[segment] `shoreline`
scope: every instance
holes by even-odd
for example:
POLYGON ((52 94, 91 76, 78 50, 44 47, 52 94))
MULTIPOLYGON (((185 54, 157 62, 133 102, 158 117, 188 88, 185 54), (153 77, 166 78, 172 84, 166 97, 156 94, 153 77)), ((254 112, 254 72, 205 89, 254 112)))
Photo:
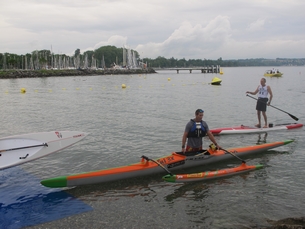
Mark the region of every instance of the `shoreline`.
POLYGON ((99 75, 112 75, 133 74, 152 74, 157 72, 154 69, 150 68, 148 69, 106 69, 102 70, 84 69, 72 69, 50 70, 0 70, 0 79, 22 78, 29 78, 48 77, 52 77, 57 76, 55 77, 70 76, 78 76, 99 75))

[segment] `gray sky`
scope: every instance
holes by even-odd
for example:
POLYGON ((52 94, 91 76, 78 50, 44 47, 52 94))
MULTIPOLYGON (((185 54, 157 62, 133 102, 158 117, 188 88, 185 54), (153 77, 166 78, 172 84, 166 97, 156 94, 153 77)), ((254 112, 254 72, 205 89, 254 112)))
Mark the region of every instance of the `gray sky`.
POLYGON ((305 58, 305 0, 144 0, 140 1, 136 0, 0 0, 0 53, 26 54, 35 50, 52 49, 53 53, 72 55, 78 47, 82 52, 96 49, 102 46, 111 45, 118 47, 126 46, 137 51, 141 57, 156 58, 160 56, 167 58, 204 59, 217 59, 221 57, 225 59, 270 58, 284 57, 289 58, 305 58))

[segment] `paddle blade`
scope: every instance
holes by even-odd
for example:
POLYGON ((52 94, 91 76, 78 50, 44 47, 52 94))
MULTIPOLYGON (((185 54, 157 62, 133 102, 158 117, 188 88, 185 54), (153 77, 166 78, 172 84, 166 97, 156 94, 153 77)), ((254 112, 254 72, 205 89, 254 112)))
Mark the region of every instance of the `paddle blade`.
POLYGON ((289 114, 288 114, 290 117, 297 121, 300 120, 298 118, 293 115, 289 114))

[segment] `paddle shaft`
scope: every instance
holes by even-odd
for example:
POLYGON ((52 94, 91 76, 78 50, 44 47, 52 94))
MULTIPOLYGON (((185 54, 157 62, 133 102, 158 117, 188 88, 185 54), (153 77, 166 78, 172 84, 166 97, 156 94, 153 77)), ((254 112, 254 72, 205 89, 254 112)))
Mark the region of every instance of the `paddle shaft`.
POLYGON ((148 158, 148 157, 143 155, 142 158, 148 161, 150 161, 148 160, 152 161, 162 168, 168 173, 172 176, 174 175, 166 168, 160 163, 157 161, 153 159, 148 158))
POLYGON ((236 155, 229 151, 225 149, 221 148, 220 149, 230 154, 238 159, 242 161, 242 163, 247 163, 245 161, 236 155))
POLYGON ((10 151, 24 149, 37 147, 44 146, 48 146, 47 143, 42 143, 44 144, 36 145, 28 146, 15 148, 0 150, 0 152, 2 152, 10 151))
MULTIPOLYGON (((300 120, 298 118, 291 114, 285 111, 271 105, 268 106, 270 106, 287 114, 292 118, 297 121, 300 120)), ((265 103, 263 102, 258 100, 258 99, 247 94, 247 96, 258 101, 262 103, 265 103)))

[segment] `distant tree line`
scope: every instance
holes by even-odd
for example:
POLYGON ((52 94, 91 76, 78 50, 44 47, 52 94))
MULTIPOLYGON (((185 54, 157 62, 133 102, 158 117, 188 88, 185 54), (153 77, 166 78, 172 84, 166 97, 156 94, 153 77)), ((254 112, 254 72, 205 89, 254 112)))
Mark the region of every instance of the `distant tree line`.
POLYGON ((266 59, 262 58, 254 59, 247 59, 227 60, 223 60, 220 58, 216 60, 203 59, 191 59, 187 60, 183 58, 184 59, 177 59, 173 58, 167 59, 163 57, 159 57, 155 59, 144 58, 142 62, 148 63, 148 66, 154 68, 162 68, 185 67, 210 66, 214 65, 214 66, 218 65, 222 67, 233 67, 256 66, 305 66, 305 58, 298 58, 292 59, 286 58, 266 59))
MULTIPOLYGON (((80 53, 80 49, 76 49, 74 55, 70 56, 63 54, 55 54, 48 50, 36 50, 31 53, 28 53, 24 55, 20 55, 9 53, 0 53, 0 69, 4 70, 15 69, 30 69, 34 70, 41 69, 66 69, 73 68, 77 69, 80 68, 84 69, 89 68, 109 68, 115 65, 124 65, 126 61, 123 56, 124 52, 123 48, 118 48, 114 46, 104 46, 92 51, 87 51, 82 54, 80 53)), ((146 58, 141 59, 137 51, 133 50, 137 62, 142 63, 146 63, 148 67, 153 68, 193 67, 218 65, 222 67, 256 66, 283 66, 287 65, 300 66, 305 66, 305 58, 299 58, 291 59, 287 58, 265 59, 263 58, 251 59, 224 60, 220 58, 216 60, 204 59, 176 59, 172 57, 168 59, 160 56, 154 59, 146 58)))

